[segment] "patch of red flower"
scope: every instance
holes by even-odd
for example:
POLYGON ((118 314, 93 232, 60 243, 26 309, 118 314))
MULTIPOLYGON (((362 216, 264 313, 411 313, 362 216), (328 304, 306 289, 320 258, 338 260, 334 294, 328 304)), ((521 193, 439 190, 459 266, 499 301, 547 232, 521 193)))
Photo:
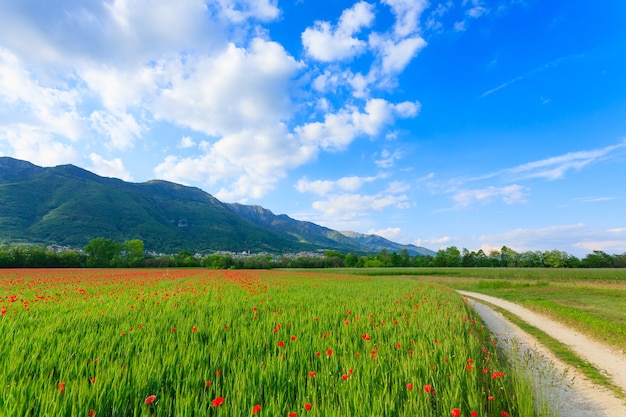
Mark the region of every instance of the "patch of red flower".
POLYGON ((493 372, 492 374, 492 378, 504 377, 504 373, 502 372, 493 372))
POLYGON ((317 374, 313 371, 310 371, 308 374, 309 377, 313 377, 317 374))
POLYGON ((412 383, 408 383, 406 386, 407 390, 411 391, 413 389, 413 385, 412 383))
POLYGON ((460 417, 460 409, 458 408, 453 408, 450 413, 452 417, 460 417))
POLYGON ((59 382, 58 385, 57 391, 62 393, 63 392, 65 391, 65 382, 59 382))
POLYGON ((146 404, 150 404, 154 402, 156 400, 157 396, 155 395, 151 395, 147 397, 144 402, 146 404))
POLYGON ((89 417, 94 417, 96 413, 96 411, 92 409, 92 410, 89 411, 88 416, 89 417))
POLYGON ((209 381, 208 379, 205 384, 205 385, 207 388, 210 387, 211 383, 210 379, 209 381))
POLYGON ((261 411, 262 407, 258 404, 254 406, 252 410, 252 414, 254 415, 261 411))
POLYGON ((430 393, 432 389, 432 385, 430 384, 426 384, 428 385, 424 385, 423 388, 426 393, 430 393))
POLYGON ((478 411, 471 411, 470 413, 470 417, 478 417, 479 413, 478 411))
POLYGON ((327 357, 328 356, 331 356, 333 352, 332 349, 328 349, 326 352, 327 357))
POLYGON ((218 397, 211 401, 213 402, 211 403, 213 407, 217 407, 223 404, 225 400, 223 397, 218 397))
POLYGON ((501 411, 501 416, 504 417, 511 417, 508 415, 510 414, 505 411, 501 411))
POLYGON ((284 341, 280 340, 282 341, 279 341, 277 345, 281 348, 284 347, 284 341))
POLYGON ((307 402, 304 406, 305 410, 310 411, 312 407, 312 404, 308 403, 307 402))

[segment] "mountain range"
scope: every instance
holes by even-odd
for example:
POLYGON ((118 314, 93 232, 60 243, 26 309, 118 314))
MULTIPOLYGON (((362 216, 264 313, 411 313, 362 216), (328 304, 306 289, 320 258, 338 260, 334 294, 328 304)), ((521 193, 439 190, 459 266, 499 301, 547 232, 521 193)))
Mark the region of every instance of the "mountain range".
POLYGON ((377 253, 384 249, 390 252, 399 252, 406 249, 410 255, 434 255, 434 251, 413 245, 402 245, 379 236, 337 231, 309 222, 296 220, 284 214, 276 215, 261 206, 223 203, 201 189, 160 180, 132 183, 113 178, 103 177, 73 165, 42 167, 29 162, 8 157, 0 157, 0 244, 51 244, 81 248, 94 238, 102 237, 120 242, 133 239, 142 239, 147 250, 165 253, 176 253, 182 250, 201 253, 220 251, 243 252, 293 253, 303 251, 328 250, 359 254, 377 253))

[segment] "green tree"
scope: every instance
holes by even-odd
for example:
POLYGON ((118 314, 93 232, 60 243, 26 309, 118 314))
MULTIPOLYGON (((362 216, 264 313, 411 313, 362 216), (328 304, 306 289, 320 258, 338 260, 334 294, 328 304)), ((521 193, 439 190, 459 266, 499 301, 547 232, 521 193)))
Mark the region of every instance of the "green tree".
POLYGON ((88 255, 87 262, 87 266, 94 267, 108 267, 112 266, 114 259, 118 257, 122 248, 120 244, 112 240, 101 237, 96 237, 98 238, 91 239, 84 248, 85 253, 88 255))
POLYGON ((136 267, 141 265, 144 260, 145 256, 144 251, 144 242, 138 239, 134 239, 125 241, 123 246, 126 256, 127 265, 131 267, 136 267))
POLYGON ((356 267, 358 263, 359 259, 358 256, 352 253, 348 253, 345 257, 344 259, 344 263, 345 267, 356 267))

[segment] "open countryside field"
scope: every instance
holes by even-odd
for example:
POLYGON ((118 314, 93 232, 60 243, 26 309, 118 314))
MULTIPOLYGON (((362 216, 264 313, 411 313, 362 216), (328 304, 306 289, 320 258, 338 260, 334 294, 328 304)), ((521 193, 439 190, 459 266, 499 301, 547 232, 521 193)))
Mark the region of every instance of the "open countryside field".
POLYGON ((411 279, 281 271, 131 270, 3 270, 0 275, 0 330, 5 342, 0 347, 0 414, 10 416, 202 416, 206 415, 329 416, 535 416, 534 410, 530 380, 516 364, 508 364, 474 313, 457 293, 439 284, 411 279))
POLYGON ((626 269, 594 269, 502 268, 387 268, 367 270, 360 269, 344 270, 345 273, 366 274, 372 276, 411 276, 421 281, 437 283, 456 289, 477 292, 501 298, 520 304, 530 309, 552 317, 590 337, 626 352, 626 269))

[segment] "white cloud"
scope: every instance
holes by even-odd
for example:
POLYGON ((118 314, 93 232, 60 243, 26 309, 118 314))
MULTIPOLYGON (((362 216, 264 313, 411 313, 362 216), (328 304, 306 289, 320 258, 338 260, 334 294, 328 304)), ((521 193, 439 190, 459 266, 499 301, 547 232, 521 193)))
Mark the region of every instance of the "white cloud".
POLYGON ((483 6, 482 1, 478 0, 472 0, 471 3, 471 7, 467 10, 466 15, 471 18, 478 18, 485 14, 489 12, 489 9, 483 6))
POLYGON ((394 194, 397 194, 405 192, 411 189, 411 185, 407 182, 403 181, 393 181, 388 184, 388 185, 386 192, 394 194))
POLYGON ((497 199, 501 199, 506 204, 526 203, 526 188, 516 184, 508 186, 502 187, 497 187, 491 186, 481 189, 466 190, 458 191, 453 195, 453 199, 456 203, 455 208, 460 208, 467 207, 475 203, 487 204, 497 199))
POLYGON ((261 129, 250 129, 238 131, 223 137, 211 145, 207 145, 205 154, 196 157, 182 158, 171 155, 155 168, 155 175, 175 182, 198 181, 213 189, 216 184, 222 186, 215 196, 228 201, 245 201, 251 198, 259 198, 273 188, 278 181, 285 177, 287 170, 301 165, 313 159, 317 154, 317 148, 300 144, 286 130, 285 126, 279 124, 261 129))
POLYGON ((54 166, 71 162, 75 162, 79 160, 79 156, 77 150, 72 145, 56 139, 52 136, 48 130, 31 125, 18 123, 5 126, 0 126, 0 141, 6 141, 16 158, 25 160, 43 166, 54 166))
POLYGON ((261 21, 270 21, 278 18, 280 14, 280 10, 277 6, 277 0, 218 0, 218 2, 221 7, 221 14, 230 20, 234 23, 240 23, 245 20, 250 19, 257 19, 261 21))
POLYGON ((367 177, 351 176, 349 177, 344 177, 334 181, 328 180, 318 180, 310 181, 306 178, 300 179, 296 185, 296 189, 301 193, 310 192, 323 196, 334 190, 338 190, 354 192, 363 186, 363 184, 372 182, 382 177, 383 176, 373 176, 367 177))
POLYGON ((593 229, 582 223, 563 225, 557 225, 538 228, 519 228, 503 232, 480 236, 476 245, 500 250, 503 245, 520 252, 540 250, 563 250, 576 256, 582 257, 594 250, 602 250, 614 253, 626 253, 626 236, 618 236, 610 229, 593 229))
POLYGON ((218 55, 208 57, 204 56, 166 63, 162 70, 168 74, 169 84, 162 89, 154 107, 155 117, 188 127, 211 136, 219 136, 254 126, 264 126, 290 118, 293 109, 290 94, 292 80, 301 66, 279 44, 255 38, 248 49, 239 48, 232 44, 218 55))
POLYGON ((362 1, 355 4, 352 8, 344 10, 336 27, 333 28, 329 22, 317 21, 314 26, 306 29, 301 36, 303 45, 308 55, 317 60, 325 62, 338 61, 352 58, 364 52, 367 46, 366 42, 353 36, 363 28, 370 26, 374 20, 373 5, 362 1))
POLYGON ((296 133, 305 141, 327 150, 344 150, 358 135, 365 134, 372 136, 377 135, 384 126, 393 123, 395 117, 412 117, 419 112, 420 104, 416 102, 405 102, 395 105, 382 99, 371 99, 366 102, 364 114, 354 107, 346 108, 334 114, 326 114, 324 122, 312 122, 296 128, 296 133))
POLYGON ((394 25, 394 34, 398 37, 405 37, 420 30, 419 25, 420 17, 422 13, 428 6, 428 0, 381 0, 382 4, 386 4, 391 7, 392 12, 395 16, 396 21, 394 25))
POLYGON ((626 148, 626 139, 621 142, 615 145, 607 146, 603 148, 585 151, 573 152, 567 153, 562 155, 528 163, 517 166, 504 171, 504 173, 513 175, 518 178, 543 178, 551 180, 562 178, 568 170, 579 170, 591 164, 608 158, 615 152, 626 148))
POLYGON ((141 137, 142 133, 145 128, 140 125, 131 114, 121 112, 116 114, 103 111, 94 111, 90 116, 91 123, 94 130, 111 139, 106 145, 112 149, 124 150, 132 148, 135 140, 141 137))
POLYGON ((368 234, 372 234, 380 236, 392 241, 399 236, 401 232, 401 228, 395 227, 387 227, 389 228, 381 229, 377 230, 371 229, 366 233, 368 234))
POLYGON ((322 200, 313 202, 312 207, 321 212, 324 218, 329 219, 333 219, 333 221, 346 221, 363 215, 372 211, 380 211, 388 207, 398 206, 409 199, 404 195, 394 195, 380 194, 372 195, 350 194, 332 195, 326 200, 322 200))
POLYGON ((180 140, 178 146, 178 148, 185 149, 187 149, 195 147, 196 145, 195 141, 190 137, 188 136, 183 136, 180 140))
POLYGON ((78 93, 65 85, 57 86, 44 86, 18 57, 14 54, 0 46, 0 102, 7 106, 6 110, 0 110, 0 115, 11 107, 15 110, 12 118, 16 125, 29 124, 35 129, 39 129, 51 135, 60 135, 75 142, 84 131, 82 120, 76 108, 81 99, 78 93))
POLYGON ((414 36, 397 41, 377 34, 372 34, 369 39, 370 45, 373 49, 377 50, 381 61, 380 68, 382 75, 388 76, 397 74, 402 72, 413 58, 418 54, 420 50, 426 47, 427 43, 421 36, 414 36))
POLYGON ((430 248, 430 247, 439 248, 444 248, 448 246, 452 240, 452 238, 448 236, 442 236, 440 237, 434 237, 423 239, 417 239, 413 241, 413 245, 420 246, 430 248))
POLYGON ((95 153, 90 153, 89 158, 93 165, 90 169, 93 172, 101 176, 119 178, 125 181, 133 181, 132 175, 124 168, 123 161, 119 158, 115 158, 111 160, 107 160, 95 153))
POLYGON ((621 254, 626 253, 626 239, 622 240, 609 240, 589 241, 585 241, 577 242, 572 245, 577 248, 583 249, 589 252, 598 251, 602 251, 607 253, 616 254, 621 254))
POLYGON ((381 168, 390 168, 394 166, 396 161, 402 158, 404 154, 400 149, 396 149, 392 152, 386 149, 380 153, 380 158, 374 161, 375 165, 381 168))

